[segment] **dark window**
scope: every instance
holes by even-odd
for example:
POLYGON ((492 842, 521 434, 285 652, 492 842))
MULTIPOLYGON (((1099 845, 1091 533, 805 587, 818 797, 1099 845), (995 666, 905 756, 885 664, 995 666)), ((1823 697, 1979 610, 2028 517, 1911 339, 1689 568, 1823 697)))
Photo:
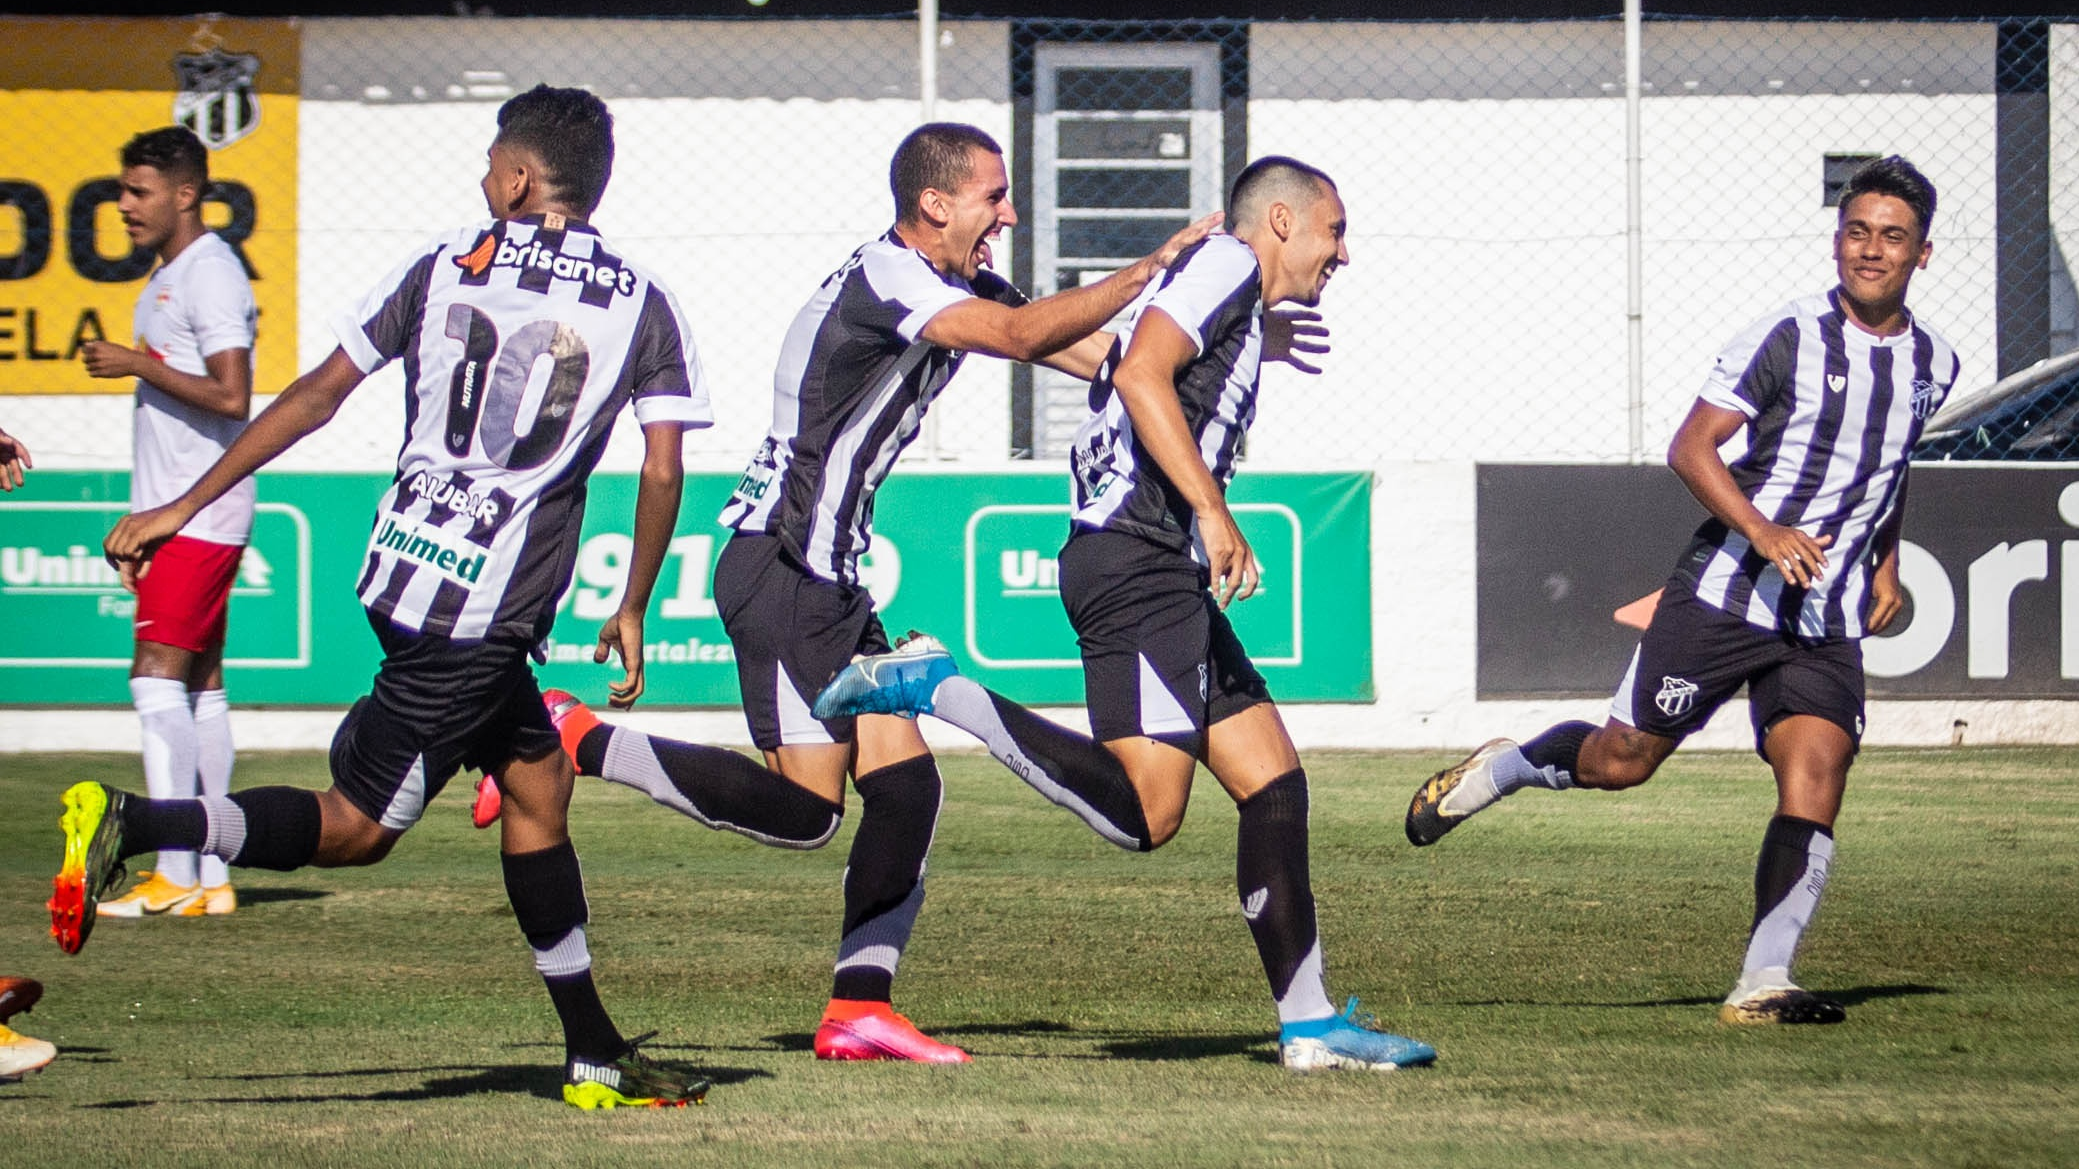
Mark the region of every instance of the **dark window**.
POLYGON ((1063 111, 1090 111, 1189 110, 1193 108, 1193 74, 1189 68, 1084 68, 1062 68, 1056 74, 1056 109, 1063 111))
POLYGON ((1142 209, 1189 208, 1191 175, 1184 169, 1143 170, 1065 170, 1059 171, 1057 204, 1069 208, 1121 208, 1142 209))
POLYGON ((1842 190, 1853 174, 1865 164, 1880 157, 1876 154, 1830 154, 1824 155, 1823 174, 1823 207, 1836 207, 1840 205, 1842 190))
POLYGON ((1189 221, 1186 217, 1158 218, 1063 218, 1059 223, 1058 251, 1061 256, 1089 259, 1107 258, 1134 259, 1152 252, 1189 221))

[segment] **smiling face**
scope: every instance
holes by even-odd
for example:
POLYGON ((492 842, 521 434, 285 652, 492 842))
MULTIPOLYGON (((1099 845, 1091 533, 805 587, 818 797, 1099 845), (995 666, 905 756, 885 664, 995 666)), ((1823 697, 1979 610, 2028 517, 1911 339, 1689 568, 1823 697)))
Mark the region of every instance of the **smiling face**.
POLYGON ((1290 300, 1309 307, 1319 304, 1327 283, 1337 269, 1351 262, 1345 238, 1347 226, 1346 210, 1338 192, 1324 184, 1319 197, 1295 212, 1293 228, 1285 243, 1283 266, 1289 278, 1290 300))
POLYGON ((1914 271, 1926 267, 1932 248, 1911 205, 1894 196, 1870 193, 1857 196, 1842 208, 1839 226, 1834 236, 1834 253, 1843 295, 1861 310, 1858 315, 1873 324, 1896 313, 1902 305, 1914 271))
POLYGON ((970 147, 968 175, 952 193, 928 189, 923 200, 926 212, 944 221, 942 244, 935 258, 943 269, 971 281, 993 258, 991 243, 1003 229, 1019 222, 1010 197, 1008 178, 1002 155, 979 147, 970 147))
POLYGON ((152 251, 159 251, 179 231, 182 217, 197 206, 198 194, 193 184, 179 182, 156 167, 142 165, 125 168, 121 175, 118 208, 127 234, 134 246, 152 251))

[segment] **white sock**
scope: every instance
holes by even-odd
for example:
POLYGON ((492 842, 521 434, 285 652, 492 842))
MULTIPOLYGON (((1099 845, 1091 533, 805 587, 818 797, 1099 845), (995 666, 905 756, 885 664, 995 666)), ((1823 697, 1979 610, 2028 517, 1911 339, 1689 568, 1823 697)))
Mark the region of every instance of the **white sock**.
POLYGON ((1493 760, 1489 769, 1496 797, 1504 796, 1524 787, 1532 786, 1564 791, 1575 786, 1572 775, 1555 766, 1538 767, 1531 764, 1520 749, 1512 747, 1498 754, 1493 760))
MULTIPOLYGON (((197 796, 197 743, 194 718, 185 683, 176 679, 133 677, 129 684, 142 730, 142 760, 148 795, 155 799, 191 799, 197 796)), ((159 853, 154 868, 161 878, 176 885, 193 886, 198 882, 197 859, 195 852, 167 850, 159 853)))
MULTIPOLYGON (((220 797, 229 795, 235 760, 226 691, 220 689, 196 692, 192 697, 197 750, 197 768, 200 794, 220 797)), ((200 883, 208 888, 228 884, 228 867, 222 858, 205 854, 200 859, 199 871, 200 883)))
POLYGON ((1276 1001, 1281 1025, 1329 1018, 1338 1013, 1326 990, 1322 950, 1318 938, 1302 961, 1284 997, 1276 1001))

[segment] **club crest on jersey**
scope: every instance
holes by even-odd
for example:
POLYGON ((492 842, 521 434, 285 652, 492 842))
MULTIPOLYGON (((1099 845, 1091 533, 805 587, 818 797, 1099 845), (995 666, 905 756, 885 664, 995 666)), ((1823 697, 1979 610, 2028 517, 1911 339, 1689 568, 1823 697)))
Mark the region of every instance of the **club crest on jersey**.
POLYGON ((1655 704, 1664 716, 1671 718, 1679 717, 1692 710, 1699 687, 1692 681, 1671 676, 1664 676, 1660 688, 1655 697, 1655 704))
POLYGON ((253 133, 260 121, 260 105, 253 81, 261 66, 258 55, 227 53, 214 45, 202 53, 176 55, 172 63, 180 84, 173 101, 173 120, 192 131, 209 150, 220 150, 253 133))
POLYGON ((1912 385, 1911 408, 1915 417, 1924 421, 1928 419, 1936 412, 1939 395, 1936 383, 1926 380, 1915 380, 1912 385))

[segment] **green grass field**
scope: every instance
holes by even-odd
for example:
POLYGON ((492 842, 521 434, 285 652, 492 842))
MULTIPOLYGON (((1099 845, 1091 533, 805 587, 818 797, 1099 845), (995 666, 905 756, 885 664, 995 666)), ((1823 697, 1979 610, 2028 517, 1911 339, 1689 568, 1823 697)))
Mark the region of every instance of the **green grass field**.
MULTIPOLYGON (((807 1046, 827 985, 849 829, 821 853, 787 854, 700 829, 625 790, 583 780, 572 816, 593 907, 592 947, 605 1000, 629 1033, 658 1028, 655 1052, 711 1071, 717 1085, 706 1108, 584 1115, 559 1103, 559 1032, 503 898, 493 835, 471 831, 460 780, 386 863, 368 870, 239 875, 243 908, 231 919, 103 923, 79 957, 57 952, 41 907, 58 854, 57 792, 82 777, 136 786, 134 757, 0 755, 0 972, 40 977, 48 991, 20 1028, 61 1045, 57 1063, 0 1093, 0 1165, 1217 1165, 2071 1165, 2079 1156, 2079 749, 1869 751, 1853 774, 1835 875, 1799 966, 1802 979, 1851 1005, 1843 1027, 1731 1030, 1713 1010, 1737 971, 1751 908, 1752 859, 1774 798, 1761 764, 1748 754, 1679 753, 1656 782, 1627 795, 1525 793, 1428 851, 1408 847, 1399 827, 1407 796, 1442 755, 1313 754, 1315 880, 1335 993, 1360 993, 1386 1024, 1440 1048, 1434 1069, 1296 1077, 1275 1064, 1273 1011, 1232 890, 1234 810, 1209 779, 1179 840, 1151 857, 1119 853, 979 756, 953 757, 925 910, 898 985, 898 1005, 929 1031, 973 1050, 971 1067, 818 1064, 807 1046)), ((237 783, 323 784, 321 755, 248 755, 237 783)))

